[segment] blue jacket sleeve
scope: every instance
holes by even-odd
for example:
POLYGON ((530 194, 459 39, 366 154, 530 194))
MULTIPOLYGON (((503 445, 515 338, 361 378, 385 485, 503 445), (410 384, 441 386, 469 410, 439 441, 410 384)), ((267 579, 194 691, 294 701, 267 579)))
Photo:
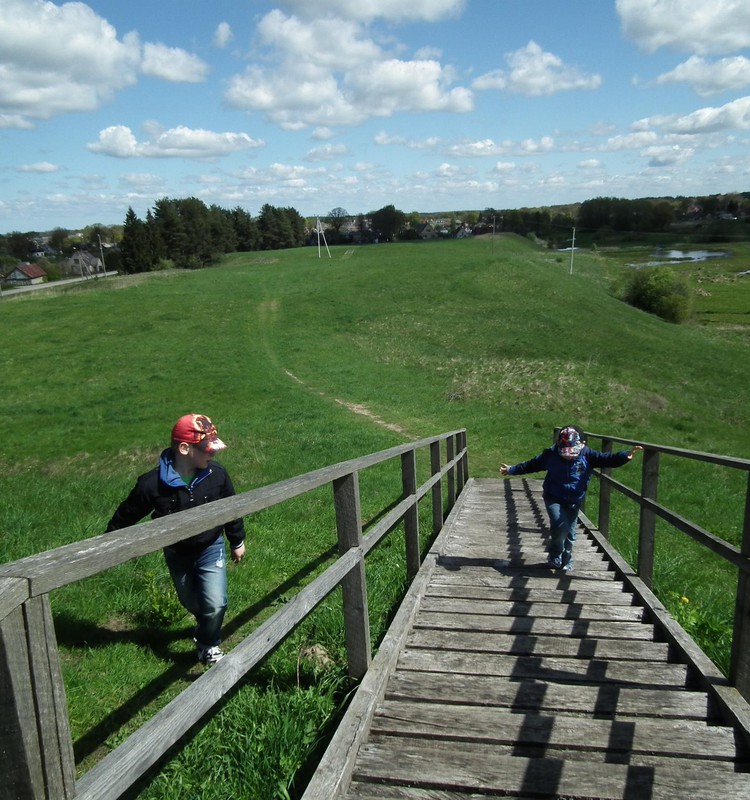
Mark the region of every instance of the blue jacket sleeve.
POLYGON ((591 466, 600 468, 619 467, 629 463, 629 451, 621 451, 614 453, 605 453, 588 448, 587 457, 591 466))
POLYGON ((530 460, 511 466, 508 470, 508 475, 519 475, 543 471, 547 469, 548 460, 551 450, 547 449, 530 460))

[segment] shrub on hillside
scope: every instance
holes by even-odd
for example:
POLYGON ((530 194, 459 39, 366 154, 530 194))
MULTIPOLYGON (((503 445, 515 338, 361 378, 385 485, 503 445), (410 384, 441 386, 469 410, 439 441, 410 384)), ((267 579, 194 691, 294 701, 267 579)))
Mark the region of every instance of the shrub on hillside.
POLYGON ((635 307, 658 316, 667 321, 681 324, 689 318, 691 310, 691 295, 687 283, 671 269, 663 267, 648 267, 635 271, 625 291, 625 301, 635 307))

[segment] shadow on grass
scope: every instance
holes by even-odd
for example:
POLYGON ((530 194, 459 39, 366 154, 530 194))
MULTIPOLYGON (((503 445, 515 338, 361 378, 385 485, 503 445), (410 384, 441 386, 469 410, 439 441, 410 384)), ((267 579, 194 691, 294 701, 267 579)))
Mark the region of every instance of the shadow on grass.
MULTIPOLYGON (((164 661, 173 664, 168 669, 144 686, 123 704, 114 710, 74 743, 74 760, 79 764, 103 747, 107 739, 119 730, 176 682, 195 680, 199 673, 190 672, 189 668, 195 665, 195 653, 175 653, 169 648, 173 642, 192 635, 192 626, 176 631, 169 631, 153 627, 115 629, 90 623, 62 612, 53 614, 58 644, 71 650, 107 646, 118 643, 136 644, 149 649, 164 661)), ((223 628, 225 639, 229 637, 290 591, 298 587, 321 566, 335 556, 337 548, 333 546, 232 619, 223 628)))

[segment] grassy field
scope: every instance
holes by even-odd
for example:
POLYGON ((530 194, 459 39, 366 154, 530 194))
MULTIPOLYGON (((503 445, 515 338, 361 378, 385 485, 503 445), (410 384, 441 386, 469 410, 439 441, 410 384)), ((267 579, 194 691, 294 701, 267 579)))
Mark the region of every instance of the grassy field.
MULTIPOLYGON (((696 323, 676 327, 622 304, 616 296, 631 263, 649 255, 644 250, 579 252, 570 275, 570 256, 537 249, 526 240, 512 237, 335 249, 319 258, 316 249, 235 255, 213 270, 128 276, 1 301, 3 392, 0 402, 10 428, 0 447, 5 479, 0 518, 0 562, 100 533, 137 476, 154 464, 176 417, 193 410, 209 414, 230 446, 223 458, 239 492, 411 439, 466 426, 472 476, 495 476, 500 462, 516 463, 547 446, 554 426, 574 421, 592 431, 743 457, 750 453, 748 374, 750 276, 739 276, 750 260, 748 245, 733 245, 730 258, 682 267, 696 290, 696 323)), ((161 558, 155 554, 54 594, 52 600, 63 659, 77 761, 84 770, 195 678, 189 623, 174 602, 161 558)), ((294 797, 329 718, 341 699, 343 667, 338 598, 332 598, 149 783, 139 788, 139 798, 225 798, 228 787, 247 798, 294 797), (323 646, 332 663, 305 658, 312 646, 323 646)), ((321 493, 246 520, 250 541, 246 562, 230 569, 230 607, 225 632, 229 649, 323 566, 336 540, 328 494, 321 493)), ((725 668, 727 629, 733 614, 733 575, 718 561, 659 527, 655 579, 660 595, 725 668)), ((738 545, 742 523, 743 480, 704 465, 665 466, 660 501, 738 545)), ((396 536, 368 565, 374 638, 378 639, 402 588, 402 548, 396 536)), ((400 491, 394 475, 378 473, 363 478, 363 515, 368 519, 400 491)), ((636 514, 620 506, 614 542, 630 559, 635 553, 636 514)), ((617 477, 638 486, 640 469, 620 470, 617 477)))

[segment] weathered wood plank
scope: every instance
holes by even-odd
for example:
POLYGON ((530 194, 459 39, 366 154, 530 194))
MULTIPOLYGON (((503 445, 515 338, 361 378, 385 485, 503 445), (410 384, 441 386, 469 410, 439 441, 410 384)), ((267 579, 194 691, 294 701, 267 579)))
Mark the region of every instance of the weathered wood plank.
POLYGON ((635 763, 635 756, 644 754, 688 758, 698 757, 709 760, 737 761, 734 732, 731 728, 694 721, 646 718, 626 720, 618 719, 601 720, 561 713, 551 714, 511 712, 502 708, 453 704, 442 706, 432 703, 386 700, 379 708, 373 720, 371 731, 380 735, 466 741, 509 745, 518 747, 532 745, 542 747, 585 752, 587 758, 594 758, 593 753, 605 754, 628 753, 630 763, 635 763))
POLYGON ((435 597, 429 596, 424 599, 423 607, 424 611, 470 614, 474 613, 493 616, 542 617, 561 619, 572 619, 626 621, 636 622, 643 619, 643 608, 637 606, 599 605, 544 603, 486 601, 435 597))
POLYGON ((495 587, 433 583, 428 592, 428 597, 475 599, 484 601, 541 602, 576 604, 597 604, 630 606, 634 604, 634 594, 621 591, 611 591, 610 582, 604 582, 605 591, 584 585, 583 589, 563 589, 542 587, 534 589, 518 587, 495 587))
POLYGON ((488 615, 447 613, 420 611, 415 621, 415 628, 425 628, 449 630, 483 631, 499 633, 533 634, 582 637, 587 636, 598 638, 623 638, 633 640, 651 641, 655 638, 653 626, 638 622, 618 621, 616 625, 610 620, 575 620, 552 618, 516 617, 509 615, 500 617, 488 615))
POLYGON ((521 711, 585 713, 597 718, 659 717, 690 720, 717 721, 715 710, 711 708, 707 695, 703 692, 678 689, 648 688, 608 685, 564 684, 530 680, 498 681, 495 676, 399 671, 391 676, 384 697, 395 700, 408 700, 448 704, 456 703, 503 707, 521 711))
POLYGON ((29 599, 23 607, 27 630, 29 661, 34 692, 36 722, 40 743, 47 796, 57 798, 73 798, 75 791, 75 766, 67 710, 67 704, 48 595, 29 599))
POLYGON ((591 636, 577 638, 549 635, 504 634, 470 631, 430 630, 422 628, 413 630, 407 641, 409 647, 448 651, 462 651, 510 654, 521 656, 569 657, 583 659, 594 659, 667 662, 669 645, 664 643, 611 639, 597 639, 591 636))
MULTIPOLYGON (((455 792, 447 790, 418 788, 406 786, 398 786, 370 783, 362 783, 354 780, 346 797, 352 800, 485 800, 492 795, 460 792, 455 792)), ((515 795, 513 800, 538 800, 538 797, 533 798, 529 795, 515 795)))
POLYGON ((568 575, 557 573, 551 574, 547 568, 543 573, 538 570, 529 570, 527 575, 499 571, 492 569, 464 566, 459 570, 450 570, 444 569, 436 570, 430 589, 439 589, 445 586, 474 587, 484 587, 499 590, 533 591, 531 590, 584 591, 608 592, 612 594, 624 593, 623 583, 617 579, 614 570, 595 575, 597 580, 573 581, 573 574, 568 575))
POLYGON ((2 772, 2 788, 9 798, 31 798, 44 797, 45 787, 42 765, 42 755, 35 717, 34 689, 29 669, 29 654, 23 609, 19 606, 0 621, 0 697, 2 701, 2 713, 0 717, 0 768, 2 772))
MULTIPOLYGON (((344 630, 349 676, 359 679, 364 675, 371 661, 371 643, 369 619, 367 585, 364 559, 361 559, 353 570, 347 573, 342 582, 343 607, 344 613, 344 630)), ((362 546, 362 529, 358 473, 351 473, 333 481, 334 504, 338 537, 339 555, 343 556, 349 549, 362 546)))
POLYGON ((632 798, 655 800, 673 800, 689 796, 691 800, 717 800, 717 791, 722 800, 746 800, 750 793, 750 774, 734 772, 721 764, 707 768, 702 761, 696 768, 677 759, 677 767, 667 759, 659 766, 650 767, 624 764, 593 763, 557 758, 526 758, 499 753, 492 745, 467 744, 460 742, 441 742, 397 737, 366 744, 360 751, 355 777, 360 782, 369 781, 390 784, 401 783, 415 787, 476 791, 490 793, 587 800, 625 800, 632 798))
POLYGON ((0 621, 14 611, 24 602, 29 598, 29 589, 28 582, 22 578, 0 578, 0 621))
POLYGON ((519 657, 480 653, 445 652, 430 650, 407 649, 402 652, 398 668, 415 671, 442 672, 460 672, 464 674, 483 674, 499 676, 511 676, 516 679, 529 679, 565 682, 584 682, 593 684, 612 683, 637 686, 670 687, 682 688, 686 685, 687 669, 683 664, 671 664, 619 662, 593 659, 589 661, 569 658, 519 657))

